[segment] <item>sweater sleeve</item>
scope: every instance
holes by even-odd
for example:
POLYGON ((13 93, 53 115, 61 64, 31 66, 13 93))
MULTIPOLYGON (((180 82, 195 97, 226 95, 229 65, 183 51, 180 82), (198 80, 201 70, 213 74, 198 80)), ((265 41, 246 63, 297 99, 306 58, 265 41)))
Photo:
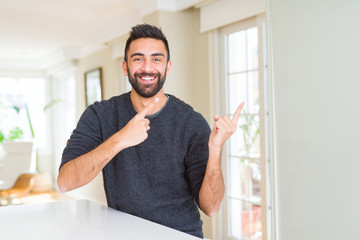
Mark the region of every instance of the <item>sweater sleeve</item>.
POLYGON ((89 152, 101 144, 102 141, 101 126, 98 116, 92 105, 86 109, 82 115, 76 127, 71 135, 70 139, 69 139, 65 148, 62 155, 62 160, 59 169, 67 162, 89 152))
POLYGON ((208 142, 211 130, 208 124, 204 118, 198 113, 192 125, 191 134, 188 144, 188 150, 185 159, 186 174, 189 184, 191 190, 194 198, 199 207, 199 193, 203 180, 205 174, 208 157, 208 142))

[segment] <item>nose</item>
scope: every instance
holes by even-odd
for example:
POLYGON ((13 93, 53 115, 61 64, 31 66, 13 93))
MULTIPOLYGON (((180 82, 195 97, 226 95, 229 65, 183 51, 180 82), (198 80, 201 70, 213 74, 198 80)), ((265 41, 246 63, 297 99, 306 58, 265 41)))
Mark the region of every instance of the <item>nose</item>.
POLYGON ((148 72, 152 72, 153 68, 152 63, 151 61, 146 59, 143 63, 142 68, 143 71, 148 72))

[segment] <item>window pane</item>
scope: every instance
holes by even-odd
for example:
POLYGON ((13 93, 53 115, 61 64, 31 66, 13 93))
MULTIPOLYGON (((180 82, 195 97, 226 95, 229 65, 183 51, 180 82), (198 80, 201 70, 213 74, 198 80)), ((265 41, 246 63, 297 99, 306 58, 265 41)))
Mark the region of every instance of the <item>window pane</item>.
MULTIPOLYGON (((247 137, 247 136, 244 131, 245 129, 246 131, 247 122, 246 117, 242 115, 241 114, 238 123, 236 132, 233 134, 229 140, 230 142, 230 155, 239 157, 242 156, 247 156, 247 150, 245 147, 245 142, 248 142, 247 137)), ((234 116, 230 115, 232 119, 232 117, 234 116)))
POLYGON ((248 166, 248 161, 245 160, 240 158, 231 158, 230 163, 230 196, 236 198, 240 198, 244 199, 249 193, 249 181, 248 175, 249 177, 248 166))
POLYGON ((231 213, 231 218, 230 235, 235 238, 243 240, 261 240, 262 233, 261 232, 261 208, 259 207, 243 201, 234 199, 230 199, 231 213))
MULTIPOLYGON (((19 79, 19 84, 24 90, 23 94, 25 102, 28 106, 29 114, 34 132, 37 142, 38 147, 42 147, 46 145, 45 141, 46 133, 46 118, 45 113, 43 108, 46 104, 45 95, 46 90, 45 87, 45 79, 19 79)), ((31 131, 28 135, 31 136, 31 131)))
POLYGON ((252 219, 251 229, 251 233, 252 235, 251 240, 262 240, 262 233, 261 214, 261 207, 257 205, 253 205, 252 207, 252 211, 251 215, 252 219))
POLYGON ((229 76, 229 84, 228 89, 229 87, 229 114, 234 114, 236 110, 240 103, 245 101, 246 102, 248 98, 247 95, 247 89, 248 89, 246 80, 247 74, 245 73, 241 73, 239 74, 234 74, 229 76))
POLYGON ((259 158, 260 156, 260 120, 259 115, 246 115, 248 127, 247 130, 249 131, 247 132, 248 136, 247 140, 248 140, 246 143, 250 158, 259 158))
POLYGON ((258 71, 251 71, 253 72, 249 72, 247 76, 248 78, 248 93, 249 91, 248 98, 248 103, 247 101, 248 109, 248 113, 253 114, 258 114, 259 112, 259 86, 258 71))
POLYGON ((242 219, 241 214, 243 210, 244 206, 242 205, 244 205, 243 201, 232 199, 230 199, 230 221, 231 219, 230 226, 230 235, 233 237, 237 238, 241 238, 242 236, 242 219))
POLYGON ((253 215, 252 213, 251 204, 249 203, 244 203, 243 206, 242 213, 241 211, 242 227, 241 225, 242 231, 242 239, 250 239, 251 233, 253 215))
POLYGON ((248 66, 247 69, 250 70, 257 69, 258 67, 258 38, 257 27, 249 29, 246 31, 247 35, 247 62, 248 66))
POLYGON ((256 160, 249 163, 249 164, 251 183, 252 187, 251 192, 251 200, 252 202, 260 205, 261 203, 261 196, 260 189, 261 180, 260 163, 260 159, 258 159, 256 160))
POLYGON ((0 94, 3 95, 7 95, 14 92, 15 89, 16 91, 16 80, 15 82, 13 78, 7 78, 3 77, 5 78, 0 78, 0 86, 1 86, 0 90, 0 94))
POLYGON ((31 139, 32 135, 28 119, 25 105, 27 106, 30 119, 37 141, 37 146, 40 146, 45 143, 45 133, 46 129, 45 115, 42 108, 45 106, 45 79, 41 78, 23 78, 19 79, 15 78, 0 78, 0 102, 1 114, 0 129, 4 130, 5 137, 10 136, 10 131, 16 127, 19 127, 23 132, 24 138, 31 139), (14 107, 18 108, 20 110, 17 112, 14 107))
POLYGON ((260 212, 261 212, 259 207, 252 206, 252 204, 247 202, 241 201, 242 200, 230 199, 231 213, 231 222, 230 233, 232 237, 237 238, 243 240, 248 240, 261 239, 261 231, 260 234, 260 238, 257 238, 256 234, 261 230, 260 212))
MULTIPOLYGON (((15 105, 22 108, 23 107, 18 105, 20 104, 15 103, 19 99, 22 97, 17 95, 12 95, 8 93, 2 93, 4 92, 0 93, 0 112, 1 116, 0 121, 0 129, 5 136, 9 135, 10 131, 16 127, 20 127, 23 130, 25 126, 25 122, 22 120, 26 119, 22 117, 22 112, 18 112, 12 107, 15 105)), ((1 80, 0 84, 3 84, 1 80)), ((23 103, 23 100, 19 101, 23 103)))
POLYGON ((238 128, 234 135, 230 138, 229 145, 228 167, 229 179, 229 191, 228 195, 229 211, 229 231, 231 238, 252 240, 256 239, 260 240, 262 235, 261 230, 261 221, 260 214, 261 198, 260 185, 261 181, 260 162, 260 103, 259 80, 258 67, 259 69, 258 52, 258 32, 256 27, 229 34, 227 42, 228 49, 227 70, 228 87, 227 91, 228 101, 228 114, 232 117, 239 104, 244 101, 246 102, 239 119, 238 128))
POLYGON ((228 72, 231 73, 245 71, 246 69, 246 36, 245 31, 240 31, 238 32, 232 33, 228 35, 228 72))

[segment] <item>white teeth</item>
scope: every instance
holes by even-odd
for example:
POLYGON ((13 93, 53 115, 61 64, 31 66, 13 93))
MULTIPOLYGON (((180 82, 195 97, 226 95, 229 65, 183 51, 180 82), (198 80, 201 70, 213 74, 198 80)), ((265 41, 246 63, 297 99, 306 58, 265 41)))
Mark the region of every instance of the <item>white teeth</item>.
POLYGON ((142 79, 146 81, 150 81, 154 79, 154 77, 143 77, 142 79))

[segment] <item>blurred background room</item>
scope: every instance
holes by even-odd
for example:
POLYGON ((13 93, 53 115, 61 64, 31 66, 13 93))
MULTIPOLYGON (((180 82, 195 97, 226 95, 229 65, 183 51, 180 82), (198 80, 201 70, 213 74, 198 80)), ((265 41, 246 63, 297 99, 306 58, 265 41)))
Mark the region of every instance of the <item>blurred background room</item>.
POLYGON ((131 87, 122 71, 125 42, 132 25, 147 23, 161 27, 168 39, 173 66, 164 86, 165 91, 182 99, 203 115, 212 127, 214 115, 233 114, 239 102, 246 102, 236 133, 228 142, 222 153, 222 164, 226 189, 221 211, 214 217, 202 216, 205 237, 214 240, 354 240, 360 237, 360 192, 356 186, 360 181, 360 72, 360 1, 309 0, 84 0, 0 0, 0 206, 58 201, 70 199, 86 199, 106 205, 103 181, 101 173, 88 185, 64 194, 59 193, 56 183, 62 152, 71 133, 85 108, 94 102, 130 91, 131 87))

